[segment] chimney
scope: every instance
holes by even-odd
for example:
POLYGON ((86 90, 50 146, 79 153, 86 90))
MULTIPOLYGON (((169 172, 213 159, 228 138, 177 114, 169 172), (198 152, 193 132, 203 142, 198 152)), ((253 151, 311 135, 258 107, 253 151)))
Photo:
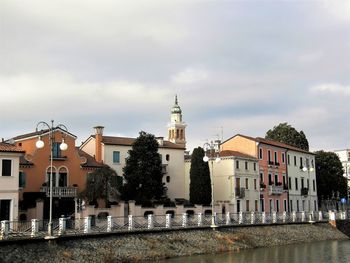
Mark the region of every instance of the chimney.
POLYGON ((96 161, 102 163, 102 141, 103 131, 104 127, 102 126, 96 126, 95 128, 94 126, 95 132, 95 157, 96 161))

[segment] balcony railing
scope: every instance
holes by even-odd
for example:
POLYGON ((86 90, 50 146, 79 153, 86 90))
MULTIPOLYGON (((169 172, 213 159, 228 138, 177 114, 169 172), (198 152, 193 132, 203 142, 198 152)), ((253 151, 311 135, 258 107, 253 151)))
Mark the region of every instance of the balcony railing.
POLYGON ((302 188, 301 189, 301 195, 304 196, 308 196, 308 188, 304 187, 302 188))
POLYGON ((279 195, 283 194, 283 188, 282 186, 270 185, 269 186, 269 195, 279 195))
MULTIPOLYGON (((77 195, 77 187, 53 187, 52 190, 52 196, 55 197, 76 197, 77 195)), ((51 196, 50 195, 50 187, 46 186, 42 187, 41 187, 40 191, 43 192, 45 192, 47 197, 51 196)))
POLYGON ((245 198, 245 188, 241 188, 237 187, 235 189, 235 194, 236 198, 242 199, 245 198))

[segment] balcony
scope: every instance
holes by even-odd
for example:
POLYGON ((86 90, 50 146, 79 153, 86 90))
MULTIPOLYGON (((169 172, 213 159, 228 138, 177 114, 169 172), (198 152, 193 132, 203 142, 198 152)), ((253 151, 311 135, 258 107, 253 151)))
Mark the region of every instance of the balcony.
POLYGON ((236 186, 235 190, 235 194, 236 198, 242 199, 245 198, 245 188, 239 188, 239 187, 237 188, 236 186))
MULTIPOLYGON (((52 195, 54 197, 76 197, 77 195, 77 187, 53 187, 52 190, 53 190, 52 195)), ((40 192, 45 192, 47 197, 51 196, 50 195, 50 187, 46 186, 40 188, 40 192)))
POLYGON ((280 166, 280 163, 279 162, 275 162, 275 166, 280 166))
POLYGON ((301 195, 304 196, 308 196, 308 188, 304 187, 302 188, 301 189, 301 195))
POLYGON ((269 160, 268 162, 267 160, 268 165, 270 166, 274 165, 274 162, 273 162, 269 160))
POLYGON ((260 191, 264 191, 266 189, 266 185, 264 183, 260 183, 260 191))
POLYGON ((278 186, 276 185, 269 185, 268 189, 269 191, 269 195, 279 195, 283 194, 284 190, 283 192, 283 187, 279 185, 278 186))

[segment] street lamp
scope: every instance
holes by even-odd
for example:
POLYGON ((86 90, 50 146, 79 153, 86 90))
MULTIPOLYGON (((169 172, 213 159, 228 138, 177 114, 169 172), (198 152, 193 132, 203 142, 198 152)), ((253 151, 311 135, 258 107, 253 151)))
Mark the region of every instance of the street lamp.
MULTIPOLYGON (((50 152, 51 150, 50 157, 50 175, 49 182, 50 180, 49 191, 49 214, 48 231, 48 235, 44 238, 47 239, 52 239, 54 238, 53 234, 52 223, 52 210, 53 188, 53 155, 54 141, 53 130, 54 132, 53 120, 51 120, 51 126, 47 123, 43 121, 39 122, 36 127, 36 132, 38 132, 38 128, 40 125, 45 126, 48 128, 49 134, 50 152)), ((38 140, 36 143, 36 147, 39 149, 43 148, 45 144, 41 139, 41 135, 40 134, 38 140)), ((62 141, 60 145, 60 149, 63 151, 67 150, 68 146, 65 142, 64 138, 62 138, 62 141)), ((55 128, 63 128, 65 131, 69 131, 68 130, 66 126, 62 124, 58 124, 55 128)))
POLYGON ((220 151, 220 140, 215 140, 217 141, 212 141, 209 143, 204 143, 203 148, 205 153, 205 157, 204 155, 203 160, 205 162, 211 161, 212 172, 211 173, 211 193, 212 191, 211 198, 212 215, 211 218, 211 226, 214 230, 217 227, 214 212, 214 172, 213 167, 214 157, 216 154, 215 162, 218 163, 222 160, 221 159, 219 155, 220 151), (207 155, 207 153, 208 149, 210 154, 210 159, 207 155))
POLYGON ((311 212, 311 200, 312 202, 311 195, 310 185, 311 183, 310 172, 313 172, 315 168, 311 167, 310 168, 309 159, 306 159, 306 167, 305 165, 302 169, 303 172, 307 172, 308 174, 308 189, 309 203, 308 208, 309 206, 309 212, 311 212))

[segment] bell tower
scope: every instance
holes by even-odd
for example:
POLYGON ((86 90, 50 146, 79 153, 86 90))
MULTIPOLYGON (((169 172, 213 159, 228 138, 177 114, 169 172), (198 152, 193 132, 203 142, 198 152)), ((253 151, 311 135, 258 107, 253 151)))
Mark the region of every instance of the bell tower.
POLYGON ((175 103, 171 110, 171 120, 169 124, 168 125, 168 140, 173 143, 181 145, 185 148, 186 148, 186 144, 185 129, 187 125, 182 121, 182 111, 178 103, 177 94, 175 97, 175 103))

